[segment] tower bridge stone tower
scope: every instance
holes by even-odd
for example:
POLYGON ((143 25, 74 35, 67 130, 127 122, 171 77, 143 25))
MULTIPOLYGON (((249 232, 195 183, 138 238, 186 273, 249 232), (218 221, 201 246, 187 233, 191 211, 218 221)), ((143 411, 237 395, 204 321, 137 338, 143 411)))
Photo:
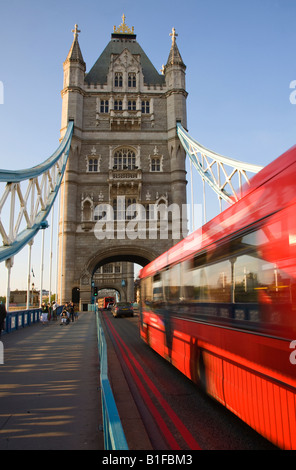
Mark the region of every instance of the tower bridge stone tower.
POLYGON ((74 131, 68 163, 62 188, 59 233, 59 302, 71 300, 72 292, 80 291, 80 308, 91 301, 95 274, 105 263, 132 262, 144 265, 168 249, 182 237, 182 223, 187 222, 187 215, 181 206, 186 204, 186 186, 185 153, 177 137, 176 122, 180 121, 186 129, 186 111, 185 66, 177 46, 175 29, 171 34, 172 42, 167 62, 159 74, 137 41, 134 29, 127 26, 123 15, 122 24, 113 31, 110 41, 88 73, 78 41, 79 32, 77 24, 73 30, 74 39, 64 65, 64 81, 62 93, 62 113, 61 136, 65 133, 69 119, 74 121, 74 131), (163 228, 161 207, 169 208, 167 231, 163 228), (181 231, 174 231, 177 221, 181 231))

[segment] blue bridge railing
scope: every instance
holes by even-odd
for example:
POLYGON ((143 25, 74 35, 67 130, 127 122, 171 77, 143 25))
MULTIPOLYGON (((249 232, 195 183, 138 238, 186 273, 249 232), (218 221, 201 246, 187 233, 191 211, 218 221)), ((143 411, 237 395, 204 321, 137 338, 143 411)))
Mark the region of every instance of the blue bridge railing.
POLYGON ((104 446, 106 450, 129 450, 118 412, 111 387, 108 377, 107 350, 107 345, 98 310, 96 309, 97 328, 100 365, 100 375, 101 395, 104 433, 104 446))
POLYGON ((6 317, 4 327, 3 333, 10 333, 17 330, 31 325, 40 321, 41 313, 41 309, 29 309, 31 310, 26 310, 13 312, 9 312, 6 317))
MULTIPOLYGON (((8 313, 5 320, 3 334, 7 333, 8 334, 20 329, 24 328, 36 323, 40 322, 41 314, 41 308, 33 308, 28 310, 12 311, 8 313)), ((61 313, 63 306, 59 306, 57 309, 57 316, 61 313)))

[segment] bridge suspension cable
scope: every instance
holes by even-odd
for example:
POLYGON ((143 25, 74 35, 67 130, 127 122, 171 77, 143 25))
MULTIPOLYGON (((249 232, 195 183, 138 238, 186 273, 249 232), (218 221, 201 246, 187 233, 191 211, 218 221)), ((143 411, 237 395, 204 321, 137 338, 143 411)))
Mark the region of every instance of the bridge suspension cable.
POLYGON ((208 149, 193 139, 180 123, 177 123, 177 134, 190 160, 193 165, 200 175, 204 183, 206 182, 217 195, 220 202, 220 210, 222 200, 226 201, 229 205, 236 202, 240 199, 243 184, 249 184, 248 172, 253 173, 259 172, 264 167, 240 161, 219 154, 213 151, 208 149), (238 177, 238 189, 234 182, 238 177))
POLYGON ((68 158, 74 126, 74 122, 70 120, 65 135, 58 149, 46 161, 41 164, 29 169, 15 171, 5 170, 0 170, 0 183, 6 183, 4 190, 0 196, 0 232, 3 242, 2 247, 0 247, 0 262, 10 259, 15 255, 35 237, 39 230, 47 226, 47 219, 58 193, 64 174, 68 158), (3 214, 5 210, 9 213, 5 227, 4 222, 3 214))

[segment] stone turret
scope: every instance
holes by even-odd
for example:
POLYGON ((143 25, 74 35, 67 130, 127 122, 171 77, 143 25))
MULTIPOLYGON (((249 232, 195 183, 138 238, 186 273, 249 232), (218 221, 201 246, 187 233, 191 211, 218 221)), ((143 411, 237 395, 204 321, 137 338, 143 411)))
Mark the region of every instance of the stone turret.
POLYGON ((69 120, 75 120, 75 126, 81 129, 82 127, 83 111, 83 94, 84 78, 86 69, 86 65, 83 58, 79 44, 78 37, 80 32, 76 23, 74 30, 71 31, 74 33, 74 39, 67 57, 63 65, 64 73, 64 80, 62 94, 63 103, 62 114, 62 131, 66 129, 69 120))
MULTIPOLYGON (((185 88, 185 73, 186 67, 183 61, 176 42, 177 35, 174 27, 171 34, 172 43, 168 59, 164 71, 167 88, 167 121, 168 143, 168 149, 171 160, 171 173, 172 195, 172 202, 181 206, 186 204, 186 173, 185 166, 186 154, 177 135, 176 128, 176 123, 180 121, 184 128, 187 128, 187 124, 186 99, 188 94, 185 88)), ((183 225, 187 223, 187 215, 183 212, 179 223, 183 225)))

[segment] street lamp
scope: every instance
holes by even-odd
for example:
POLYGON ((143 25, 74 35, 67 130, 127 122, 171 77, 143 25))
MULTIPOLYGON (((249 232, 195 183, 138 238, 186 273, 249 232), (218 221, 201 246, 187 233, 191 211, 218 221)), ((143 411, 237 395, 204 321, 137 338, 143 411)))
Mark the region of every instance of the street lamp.
POLYGON ((45 229, 49 227, 47 220, 44 221, 40 223, 40 228, 42 231, 42 243, 41 254, 40 279, 40 293, 39 306, 41 309, 42 301, 43 284, 43 280, 44 260, 44 239, 45 229))
POLYGON ((34 307, 34 289, 35 285, 36 284, 32 283, 32 307, 34 307))

